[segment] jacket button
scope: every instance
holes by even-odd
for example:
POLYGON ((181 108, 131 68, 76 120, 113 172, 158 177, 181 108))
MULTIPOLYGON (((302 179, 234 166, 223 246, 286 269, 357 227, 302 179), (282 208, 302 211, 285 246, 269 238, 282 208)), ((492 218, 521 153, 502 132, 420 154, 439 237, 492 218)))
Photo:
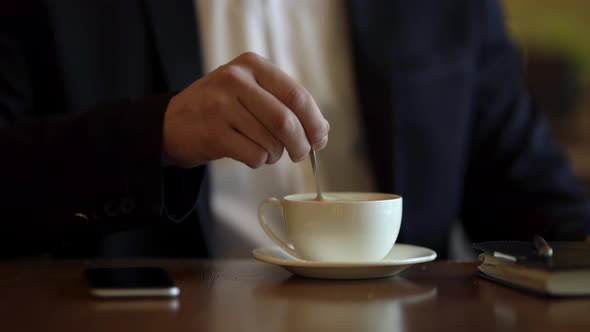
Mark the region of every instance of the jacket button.
POLYGON ((136 207, 135 200, 131 197, 124 197, 126 198, 122 198, 120 202, 120 210, 125 214, 130 214, 134 211, 136 207))
POLYGON ((105 214, 109 217, 113 217, 117 215, 118 211, 117 210, 112 202, 107 202, 104 207, 105 214))

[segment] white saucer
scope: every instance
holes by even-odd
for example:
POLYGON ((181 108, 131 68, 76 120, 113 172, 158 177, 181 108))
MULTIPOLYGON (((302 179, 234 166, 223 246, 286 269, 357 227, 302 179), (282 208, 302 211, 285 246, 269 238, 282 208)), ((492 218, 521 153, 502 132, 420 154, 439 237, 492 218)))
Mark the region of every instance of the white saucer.
POLYGON ((324 279, 360 279, 379 278, 392 276, 404 270, 413 264, 428 262, 436 258, 436 252, 428 248, 405 244, 395 244, 391 251, 383 260, 376 262, 331 262, 309 261, 301 260, 290 255, 277 246, 267 247, 254 249, 252 253, 255 258, 260 261, 280 266, 297 275, 306 277, 324 279))

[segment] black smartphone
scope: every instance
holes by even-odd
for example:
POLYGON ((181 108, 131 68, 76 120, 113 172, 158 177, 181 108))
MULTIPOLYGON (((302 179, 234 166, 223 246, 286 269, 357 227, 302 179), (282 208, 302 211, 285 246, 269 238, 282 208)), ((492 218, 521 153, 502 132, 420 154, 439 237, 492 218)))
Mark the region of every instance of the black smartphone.
POLYGON ((180 293, 179 288, 175 286, 172 280, 162 268, 156 267, 130 267, 126 268, 91 268, 85 270, 85 275, 88 285, 91 294, 98 297, 108 298, 117 297, 177 297, 180 293))

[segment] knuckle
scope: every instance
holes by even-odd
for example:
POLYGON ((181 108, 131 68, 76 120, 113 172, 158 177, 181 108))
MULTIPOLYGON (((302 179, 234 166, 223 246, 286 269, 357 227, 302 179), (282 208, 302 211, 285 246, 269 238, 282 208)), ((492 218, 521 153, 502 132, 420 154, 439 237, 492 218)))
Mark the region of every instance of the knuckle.
POLYGON ((227 93, 234 93, 237 91, 251 91, 251 76, 246 69, 240 67, 236 65, 226 65, 219 71, 218 84, 218 89, 227 93))
POLYGON ((287 91, 284 101, 286 106, 290 109, 293 110, 301 109, 307 107, 309 104, 309 97, 307 93, 300 88, 294 87, 287 91))
POLYGON ((227 97, 220 93, 211 93, 206 97, 203 105, 204 111, 211 115, 216 115, 221 111, 226 109, 231 105, 227 97))
POLYGON ((222 67, 221 67, 218 74, 220 79, 223 83, 229 83, 238 82, 243 80, 243 75, 242 71, 238 66, 232 65, 226 65, 222 67))
POLYGON ((239 55, 236 59, 238 62, 246 64, 253 64, 262 61, 262 57, 254 52, 248 51, 239 55))
POLYGON ((281 114, 275 117, 272 122, 272 128, 273 132, 277 134, 279 137, 283 137, 292 135, 295 131, 295 120, 293 115, 289 113, 284 113, 286 114, 281 114))

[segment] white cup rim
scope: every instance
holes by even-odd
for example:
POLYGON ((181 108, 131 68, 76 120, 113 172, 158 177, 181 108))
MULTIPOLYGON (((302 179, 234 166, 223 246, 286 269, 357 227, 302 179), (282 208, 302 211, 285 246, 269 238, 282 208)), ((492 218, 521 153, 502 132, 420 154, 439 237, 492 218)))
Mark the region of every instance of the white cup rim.
POLYGON ((282 199, 289 202, 304 203, 317 204, 334 203, 357 204, 365 204, 373 202, 381 202, 398 200, 403 198, 399 195, 387 193, 375 192, 327 192, 322 194, 327 197, 333 196, 348 195, 370 196, 375 197, 368 200, 347 200, 345 201, 336 199, 328 201, 320 201, 312 200, 317 197, 315 192, 311 192, 309 193, 303 193, 291 194, 284 197, 282 199))

